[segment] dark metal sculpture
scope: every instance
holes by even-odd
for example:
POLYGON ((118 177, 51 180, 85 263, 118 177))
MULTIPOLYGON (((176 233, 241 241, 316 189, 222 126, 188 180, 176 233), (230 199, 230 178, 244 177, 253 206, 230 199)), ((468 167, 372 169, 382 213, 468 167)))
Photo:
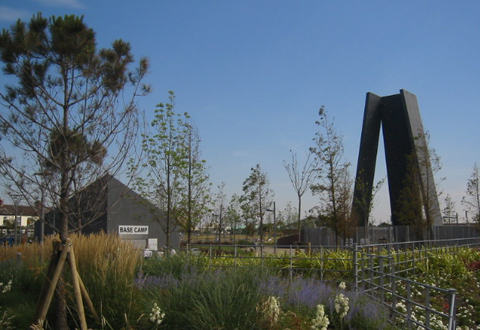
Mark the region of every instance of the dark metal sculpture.
POLYGON ((352 215, 360 227, 368 224, 376 162, 381 126, 383 131, 392 220, 392 225, 405 225, 400 223, 398 215, 400 211, 399 198, 408 181, 407 180, 409 161, 413 161, 418 173, 414 191, 423 202, 423 208, 428 205, 433 221, 430 225, 441 225, 441 215, 431 166, 424 166, 424 161, 428 155, 428 150, 416 96, 402 89, 399 94, 381 97, 371 93, 367 94, 357 168, 352 215), (429 201, 425 201, 428 195, 429 201))

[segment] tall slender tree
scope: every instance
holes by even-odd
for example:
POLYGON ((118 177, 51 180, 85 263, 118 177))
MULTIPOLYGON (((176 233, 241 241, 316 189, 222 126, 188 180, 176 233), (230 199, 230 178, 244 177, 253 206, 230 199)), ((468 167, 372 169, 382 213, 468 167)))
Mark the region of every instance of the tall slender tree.
POLYGON ((319 118, 316 122, 318 129, 314 138, 315 146, 309 149, 314 155, 318 166, 315 170, 319 183, 311 185, 312 192, 320 197, 320 213, 328 219, 327 226, 333 230, 335 234, 337 245, 341 229, 344 226, 340 211, 342 209, 341 202, 344 200, 342 196, 343 192, 343 178, 345 178, 345 171, 348 171, 350 164, 343 159, 344 152, 343 137, 335 130, 334 121, 330 121, 325 108, 322 106, 319 111, 319 118))
POLYGON ((201 139, 198 130, 191 121, 186 123, 187 132, 185 139, 186 162, 181 173, 183 177, 183 184, 186 188, 181 191, 181 207, 178 216, 179 225, 187 233, 187 243, 191 244, 191 237, 192 233, 199 224, 203 216, 210 211, 210 206, 211 202, 209 176, 207 172, 206 161, 201 158, 200 143, 201 139))
POLYGON ((273 196, 273 192, 269 187, 269 181, 266 173, 262 171, 259 163, 256 166, 252 168, 249 177, 244 180, 242 190, 243 190, 243 194, 241 198, 244 213, 249 214, 252 219, 257 219, 259 226, 260 244, 263 244, 263 228, 266 209, 271 204, 273 196))
POLYGON ((443 209, 443 219, 444 219, 443 223, 447 223, 450 224, 454 223, 458 223, 458 215, 456 211, 456 208, 455 203, 452 198, 448 193, 445 198, 444 203, 445 207, 443 209))
MULTIPOLYGON (((0 94, 1 109, 0 114, 0 136, 2 143, 0 158, 1 179, 8 188, 22 195, 32 206, 38 198, 31 193, 39 190, 37 185, 44 191, 51 208, 58 209, 60 219, 53 228, 59 233, 62 241, 67 240, 70 229, 74 230, 77 223, 69 221, 74 209, 70 200, 76 197, 83 188, 109 173, 114 175, 121 169, 132 150, 138 127, 138 113, 135 97, 148 92, 148 87, 140 83, 148 69, 148 59, 141 59, 138 68, 132 71, 128 69, 134 61, 129 43, 119 40, 114 41, 111 48, 98 50, 94 31, 83 22, 83 17, 71 16, 45 18, 39 13, 26 23, 19 20, 9 30, 3 29, 0 38, 0 52, 4 75, 10 76, 9 83, 0 94), (132 89, 126 87, 131 83, 132 89)), ((64 291, 60 280, 55 329, 67 329, 66 308, 63 297, 64 291)), ((91 221, 99 216, 92 213, 91 221)))
POLYGON ((420 131, 415 138, 415 146, 417 154, 418 170, 422 180, 420 185, 423 202, 424 211, 427 229, 427 239, 433 239, 433 225, 436 224, 440 225, 442 222, 440 207, 438 199, 443 193, 439 184, 446 179, 438 176, 443 166, 441 161, 441 157, 437 154, 436 150, 430 145, 430 133, 427 131, 420 131))
POLYGON ((231 235, 233 238, 233 240, 235 240, 239 225, 241 221, 242 216, 241 211, 240 198, 237 194, 233 194, 230 200, 230 202, 227 208, 225 216, 225 224, 229 225, 231 228, 231 235))
POLYGON ((476 163, 475 163, 470 177, 467 182, 466 195, 462 199, 462 204, 465 208, 465 212, 470 212, 472 221, 476 223, 480 223, 480 172, 479 168, 476 163))
POLYGON ((368 240, 368 229, 372 212, 375 206, 375 197, 385 182, 385 178, 379 180, 370 190, 369 184, 362 179, 364 176, 362 171, 357 176, 354 189, 356 193, 358 193, 359 198, 353 200, 351 215, 354 224, 364 223, 364 238, 368 240), (363 215, 364 219, 358 219, 362 216, 359 215, 363 215))
POLYGON ((439 184, 445 178, 439 178, 438 174, 442 167, 441 160, 434 149, 429 146, 430 138, 430 133, 421 131, 414 137, 415 149, 410 155, 406 155, 407 159, 407 165, 404 191, 401 191, 398 202, 400 206, 397 213, 400 222, 406 225, 413 226, 417 235, 416 239, 433 239, 433 225, 442 223, 439 203, 438 198, 442 193, 439 184), (434 179, 437 175, 437 180, 434 179))
POLYGON ((166 237, 167 253, 171 245, 171 235, 178 226, 179 213, 182 208, 182 197, 185 192, 184 177, 188 162, 188 149, 186 137, 188 136, 189 128, 187 124, 189 117, 188 113, 179 114, 175 112, 175 93, 170 92, 168 104, 160 103, 155 111, 155 117, 151 124, 153 131, 144 135, 142 148, 146 156, 142 164, 130 167, 131 172, 134 179, 134 187, 146 201, 144 205, 148 208, 152 216, 160 225, 166 237))
POLYGON ((291 151, 292 159, 290 164, 285 161, 282 162, 288 174, 290 180, 295 191, 297 195, 298 202, 298 206, 297 229, 299 241, 301 241, 301 221, 302 199, 303 196, 307 190, 313 183, 315 179, 315 172, 314 170, 317 166, 316 159, 311 157, 312 153, 307 153, 307 156, 305 162, 301 168, 299 167, 297 155, 295 152, 291 151))
POLYGON ((344 242, 348 239, 352 238, 356 230, 357 223, 353 219, 351 216, 351 207, 353 200, 353 192, 352 188, 353 184, 353 180, 348 167, 343 167, 343 171, 341 172, 338 180, 337 199, 338 210, 337 213, 339 226, 339 233, 342 238, 344 242))
POLYGON ((214 217, 217 222, 216 224, 218 236, 218 241, 220 244, 225 225, 225 215, 227 208, 227 196, 224 190, 225 188, 225 184, 223 181, 218 187, 218 191, 215 197, 214 206, 214 217))

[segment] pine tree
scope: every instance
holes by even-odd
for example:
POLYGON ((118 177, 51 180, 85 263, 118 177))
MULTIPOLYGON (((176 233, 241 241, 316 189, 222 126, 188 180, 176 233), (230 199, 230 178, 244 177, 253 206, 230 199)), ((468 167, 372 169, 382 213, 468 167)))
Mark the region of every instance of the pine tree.
MULTIPOLYGON (((148 59, 141 59, 138 67, 133 72, 128 69, 134 61, 129 43, 119 40, 114 41, 111 48, 97 49, 95 32, 83 22, 83 17, 71 16, 45 18, 39 13, 26 23, 19 20, 9 30, 3 29, 0 38, 0 51, 4 74, 9 76, 9 83, 0 94, 0 98, 4 110, 0 112, 0 137, 2 141, 2 149, 0 153, 0 167, 3 183, 9 189, 21 194, 32 206, 38 198, 38 190, 44 191, 50 208, 58 210, 60 218, 52 226, 60 235, 61 240, 65 242, 71 230, 79 229, 71 216, 78 211, 70 201, 78 197, 83 188, 103 177, 108 173, 115 174, 121 169, 129 155, 137 133, 138 110, 135 99, 138 95, 147 93, 149 88, 140 82, 148 70, 148 59), (120 95, 128 102, 117 102, 120 95), (130 83, 133 89, 126 88, 130 83)), ((66 329, 66 307, 63 296, 58 296, 56 329, 66 329)), ((82 222, 94 221, 99 213, 92 213, 92 218, 82 222)), ((63 293, 61 280, 58 292, 63 293)))

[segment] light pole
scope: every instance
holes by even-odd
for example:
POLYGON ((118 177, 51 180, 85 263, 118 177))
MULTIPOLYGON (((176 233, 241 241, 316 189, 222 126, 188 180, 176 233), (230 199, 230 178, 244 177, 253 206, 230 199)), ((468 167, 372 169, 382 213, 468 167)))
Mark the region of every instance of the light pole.
POLYGON ((22 195, 18 194, 10 194, 10 196, 14 204, 15 209, 14 228, 14 244, 17 245, 18 245, 18 206, 22 198, 22 195))
POLYGON ((218 217, 219 221, 218 230, 218 243, 222 242, 221 241, 222 225, 222 215, 223 207, 220 207, 220 211, 219 214, 213 214, 213 216, 218 217))
POLYGON ((273 211, 272 209, 268 209, 265 211, 273 212, 274 224, 274 253, 276 256, 277 242, 277 236, 276 219, 276 205, 274 200, 273 205, 273 211))
POLYGON ((44 172, 33 173, 35 174, 33 175, 40 176, 42 180, 40 185, 41 189, 40 214, 41 220, 40 218, 41 223, 40 232, 40 239, 39 241, 42 246, 44 242, 45 220, 45 193, 46 179, 46 175, 49 175, 50 173, 46 171, 42 171, 44 172))
POLYGON ((42 246, 44 242, 44 236, 45 220, 44 222, 45 212, 44 204, 45 202, 44 192, 42 189, 41 196, 41 200, 39 203, 38 201, 36 202, 37 206, 37 213, 39 208, 40 212, 40 225, 41 223, 40 229, 40 233, 39 242, 42 246))

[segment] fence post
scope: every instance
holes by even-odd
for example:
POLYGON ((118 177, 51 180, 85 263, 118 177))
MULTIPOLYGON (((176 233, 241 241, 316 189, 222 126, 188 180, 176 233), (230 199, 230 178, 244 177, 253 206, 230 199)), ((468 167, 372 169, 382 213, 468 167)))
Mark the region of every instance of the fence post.
POLYGON ((412 323, 412 304, 410 298, 411 300, 411 285, 410 281, 407 280, 406 282, 407 292, 406 297, 407 297, 406 301, 407 313, 407 325, 408 329, 411 329, 412 323))
POLYGON ((260 252, 261 264, 261 268, 263 272, 264 264, 264 248, 263 241, 260 247, 260 252))
POLYGON ((212 262, 213 253, 212 252, 212 246, 210 243, 209 248, 209 268, 211 268, 212 262))
POLYGON ((362 289, 365 290, 365 281, 366 271, 364 247, 363 250, 360 254, 361 258, 359 264, 360 264, 359 269, 359 270, 361 273, 361 279, 362 289))
POLYGON ((237 259, 238 255, 237 248, 237 244, 235 244, 234 249, 234 268, 237 268, 237 259))
POLYGON ((425 289, 425 324, 428 330, 430 327, 430 289, 431 288, 427 287, 425 289))
MULTIPOLYGON (((412 249, 412 267, 411 267, 413 270, 413 276, 415 276, 416 270, 416 260, 415 255, 416 257, 417 250, 413 244, 412 249)), ((421 255, 421 251, 419 251, 419 262, 422 262, 421 255)), ((411 271, 409 269, 409 271, 405 273, 408 275, 411 271)))
POLYGON ((352 261, 353 259, 354 285, 354 290, 358 295, 359 290, 358 283, 359 282, 358 277, 358 269, 357 250, 357 243, 354 243, 353 246, 353 256, 352 261))
POLYGON ((292 254, 293 250, 292 245, 290 245, 290 259, 289 276, 289 280, 292 281, 293 279, 293 258, 292 254))
POLYGON ((384 301, 384 289, 385 291, 384 282, 384 269, 383 256, 379 255, 379 283, 380 291, 381 301, 384 301))
MULTIPOLYGON (((373 289, 374 289, 374 284, 373 286, 374 280, 374 274, 375 264, 373 256, 374 251, 373 250, 373 246, 369 251, 369 263, 368 267, 370 275, 369 285, 368 289, 371 293, 373 289)), ((370 294, 374 295, 373 294, 373 293, 370 294)))
POLYGON ((456 308, 455 304, 456 296, 456 290, 454 289, 450 289, 449 292, 449 322, 448 329, 451 330, 455 330, 456 326, 456 318, 455 320, 456 314, 456 308))
POLYGON ((319 255, 320 261, 319 266, 320 264, 320 281, 323 282, 323 278, 325 270, 324 269, 324 263, 323 254, 324 256, 323 250, 323 246, 320 246, 319 251, 319 255))
POLYGON ((396 266, 395 264, 395 260, 393 257, 389 257, 390 263, 390 277, 391 297, 391 307, 394 312, 396 311, 396 290, 395 271, 396 266))

